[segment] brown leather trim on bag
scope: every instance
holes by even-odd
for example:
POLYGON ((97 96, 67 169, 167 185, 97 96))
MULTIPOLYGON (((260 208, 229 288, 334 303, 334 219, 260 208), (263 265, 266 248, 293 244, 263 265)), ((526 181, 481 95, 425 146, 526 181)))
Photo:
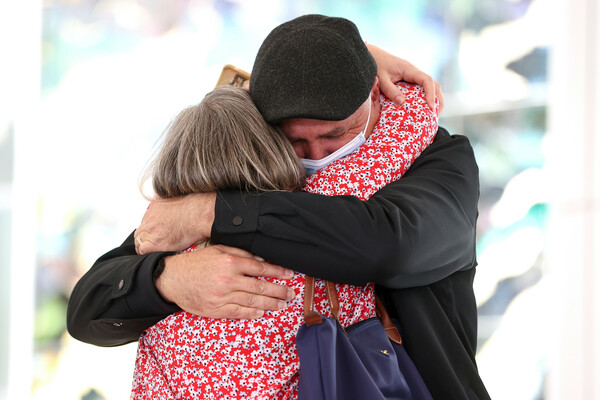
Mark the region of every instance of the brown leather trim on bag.
POLYGON ((304 316, 308 315, 314 311, 314 306, 315 284, 315 278, 311 276, 306 276, 305 279, 304 302, 304 316))
POLYGON ((305 326, 310 326, 316 324, 321 324, 323 321, 322 316, 314 311, 315 282, 315 277, 306 276, 305 279, 304 307, 305 326))
POLYGON ((383 304, 377 295, 375 295, 376 299, 376 305, 377 313, 388 336, 390 340, 402 345, 402 339, 400 334, 397 328, 393 323, 390 318, 383 304))
MULTIPOLYGON (((319 324, 323 322, 322 316, 314 311, 315 278, 310 276, 305 276, 304 310, 305 324, 308 326, 315 324, 319 324)), ((377 314, 387 334, 388 338, 398 344, 402 345, 402 338, 397 328, 391 320, 383 304, 377 295, 375 295, 376 301, 376 306, 377 314)), ((335 319, 338 319, 339 307, 339 301, 336 288, 335 283, 329 281, 325 281, 327 294, 330 308, 335 319)))
POLYGON ((339 302, 337 294, 337 290, 335 284, 335 283, 329 281, 325 281, 328 299, 329 305, 334 318, 338 321, 339 309, 339 302))

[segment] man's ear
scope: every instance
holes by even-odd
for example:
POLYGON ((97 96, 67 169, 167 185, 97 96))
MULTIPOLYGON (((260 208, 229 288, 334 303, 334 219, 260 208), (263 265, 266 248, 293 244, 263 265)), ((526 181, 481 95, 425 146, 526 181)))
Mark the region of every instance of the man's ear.
POLYGON ((381 94, 379 86, 379 82, 378 77, 375 77, 375 79, 371 92, 371 100, 374 102, 379 103, 380 98, 381 94))

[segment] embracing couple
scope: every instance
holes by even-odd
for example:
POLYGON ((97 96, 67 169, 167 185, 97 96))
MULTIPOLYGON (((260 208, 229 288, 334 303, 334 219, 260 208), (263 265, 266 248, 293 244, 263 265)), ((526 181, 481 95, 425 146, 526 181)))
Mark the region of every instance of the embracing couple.
POLYGON ((340 304, 337 318, 344 328, 376 316, 375 293, 402 331, 403 345, 434 399, 489 399, 476 367, 477 312, 472 284, 475 272, 475 231, 479 190, 478 170, 469 141, 438 126, 438 115, 443 101, 439 85, 412 65, 363 42, 355 25, 346 19, 307 14, 278 26, 268 35, 257 54, 248 90, 230 87, 216 88, 197 105, 183 110, 166 130, 164 142, 149 171, 157 198, 151 202, 140 226, 120 246, 101 257, 75 286, 68 305, 68 330, 75 339, 102 346, 114 346, 140 340, 131 398, 297 398, 300 366, 295 339, 303 318, 305 277, 317 277, 314 309, 330 317, 325 280, 335 282, 340 304))

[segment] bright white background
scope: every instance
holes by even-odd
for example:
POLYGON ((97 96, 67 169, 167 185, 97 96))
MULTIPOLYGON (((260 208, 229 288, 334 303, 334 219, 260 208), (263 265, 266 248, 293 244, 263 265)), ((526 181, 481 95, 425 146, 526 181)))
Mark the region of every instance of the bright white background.
POLYGON ((415 63, 442 83, 447 100, 441 124, 458 134, 466 134, 473 143, 481 170, 482 190, 478 239, 478 273, 475 285, 480 311, 479 369, 493 399, 600 399, 600 279, 597 270, 600 265, 600 166, 596 156, 600 150, 600 7, 595 0, 577 0, 347 1, 215 1, 14 0, 0 3, 0 306, 0 399, 127 399, 135 355, 135 344, 106 350, 72 340, 64 330, 64 306, 75 280, 103 253, 118 245, 138 224, 147 204, 137 190, 138 178, 164 127, 181 108, 197 102, 213 87, 223 65, 229 63, 250 71, 259 44, 273 27, 298 15, 313 12, 346 17, 357 23, 363 38, 415 63))

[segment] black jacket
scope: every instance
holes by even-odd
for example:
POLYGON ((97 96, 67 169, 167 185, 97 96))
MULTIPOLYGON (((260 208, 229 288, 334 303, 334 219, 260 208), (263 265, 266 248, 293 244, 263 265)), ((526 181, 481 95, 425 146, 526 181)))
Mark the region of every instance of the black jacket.
MULTIPOLYGON (((415 162, 403 178, 386 186, 365 202, 351 196, 330 197, 304 193, 273 192, 254 195, 232 191, 218 193, 211 242, 243 248, 272 262, 316 277, 357 285, 374 282, 391 316, 399 319, 406 348, 435 399, 485 399, 489 397, 478 375, 475 359, 477 332, 477 314, 472 285, 475 269, 475 230, 479 192, 478 170, 468 138, 461 136, 451 136, 441 127, 434 141, 415 162)), ((114 346, 137 340, 142 331, 179 308, 163 301, 153 285, 152 272, 167 252, 136 256, 132 233, 122 245, 101 257, 77 284, 71 295, 67 315, 68 330, 75 339, 102 346, 114 346)))

